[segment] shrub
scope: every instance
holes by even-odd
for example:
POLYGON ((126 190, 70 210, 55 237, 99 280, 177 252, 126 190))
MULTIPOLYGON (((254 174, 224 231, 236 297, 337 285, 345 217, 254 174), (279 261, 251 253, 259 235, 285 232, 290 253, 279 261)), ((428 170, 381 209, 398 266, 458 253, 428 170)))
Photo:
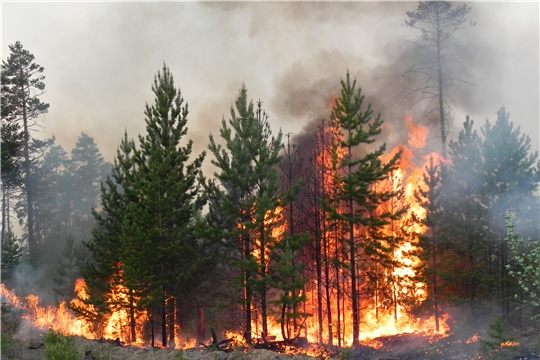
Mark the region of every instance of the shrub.
POLYGON ((49 330, 44 338, 45 350, 45 360, 78 360, 80 356, 79 352, 75 344, 75 339, 71 336, 65 336, 58 332, 52 331, 54 330, 49 330))

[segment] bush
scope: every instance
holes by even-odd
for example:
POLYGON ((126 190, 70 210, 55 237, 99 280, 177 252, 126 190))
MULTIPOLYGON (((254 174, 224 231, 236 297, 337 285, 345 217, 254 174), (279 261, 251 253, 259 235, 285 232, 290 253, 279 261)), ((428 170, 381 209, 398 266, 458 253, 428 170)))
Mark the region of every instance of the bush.
POLYGON ((22 355, 22 347, 20 343, 16 340, 6 334, 2 334, 1 337, 1 346, 0 344, 1 354, 3 359, 20 359, 22 355))
POLYGON ((490 323, 490 331, 487 333, 490 338, 489 340, 480 340, 480 349, 482 353, 486 358, 495 360, 502 359, 506 359, 510 353, 510 349, 514 346, 512 343, 515 339, 507 335, 509 328, 507 324, 503 321, 499 315, 491 325, 490 323))
POLYGON ((71 336, 65 336, 60 333, 56 332, 50 329, 44 337, 45 351, 45 360, 77 360, 81 357, 77 348, 75 344, 75 339, 71 336))

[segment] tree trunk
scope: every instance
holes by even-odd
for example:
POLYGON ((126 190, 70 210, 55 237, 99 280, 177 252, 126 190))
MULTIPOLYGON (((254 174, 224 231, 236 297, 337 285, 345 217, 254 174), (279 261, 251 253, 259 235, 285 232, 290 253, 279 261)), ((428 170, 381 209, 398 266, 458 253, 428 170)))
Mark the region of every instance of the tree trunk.
POLYGON ((166 317, 167 313, 166 298, 166 292, 164 289, 162 295, 163 297, 161 307, 162 307, 161 316, 162 339, 162 347, 167 347, 167 321, 166 317))
MULTIPOLYGON (((252 315, 251 311, 252 291, 251 285, 249 284, 251 275, 248 269, 244 269, 244 277, 245 299, 245 325, 244 338, 249 345, 251 342, 251 331, 252 333, 251 325, 252 315)), ((243 235, 244 258, 245 260, 249 259, 251 251, 250 250, 250 241, 248 233, 243 235)))
MULTIPOLYGON (((23 96, 22 103, 23 120, 24 142, 24 160, 25 182, 27 217, 28 244, 29 256, 29 262, 33 267, 37 267, 38 258, 34 232, 34 222, 33 199, 33 185, 31 179, 31 168, 30 159, 29 140, 30 142, 27 113, 27 101, 26 96, 23 96)), ((22 93, 26 94, 24 85, 21 85, 22 93)))
POLYGON ((318 228, 319 224, 316 224, 316 233, 315 237, 316 245, 316 259, 317 293, 317 307, 318 329, 318 341, 321 345, 323 342, 323 315, 322 308, 323 310, 322 289, 322 266, 321 259, 322 255, 321 240, 320 235, 318 232, 318 228))
POLYGON ((169 300, 169 306, 170 310, 169 319, 169 345, 168 343, 169 348, 174 349, 175 347, 175 333, 176 335, 175 326, 175 306, 176 302, 174 297, 172 295, 169 300))
POLYGON ((7 206, 7 190, 5 184, 2 184, 2 223, 1 238, 1 242, 2 244, 5 239, 6 231, 6 226, 7 220, 6 222, 7 216, 6 212, 7 206))
POLYGON ((330 276, 330 270, 329 259, 330 255, 329 248, 329 242, 328 244, 329 239, 326 232, 326 226, 322 225, 324 226, 323 231, 323 243, 325 255, 325 260, 324 265, 325 275, 326 283, 325 281, 326 304, 327 315, 328 331, 328 344, 333 346, 333 340, 332 317, 332 309, 330 287, 331 287, 330 276))
MULTIPOLYGON (((442 152, 443 158, 447 160, 446 141, 446 126, 444 110, 443 89, 442 65, 441 60, 441 48, 440 31, 437 31, 437 55, 438 88, 438 92, 439 112, 441 132, 442 152)), ((437 29, 439 26, 440 20, 439 18, 438 7, 436 11, 436 15, 437 29)))
POLYGON ((131 342, 136 342, 136 330, 135 325, 136 327, 135 314, 135 307, 133 294, 133 290, 129 288, 129 308, 130 324, 131 338, 131 342))
POLYGON ((439 319, 438 300, 437 277, 437 262, 436 255, 435 232, 435 226, 433 226, 432 239, 432 248, 433 270, 433 279, 432 277, 433 285, 433 302, 434 310, 435 324, 435 328, 436 332, 439 332, 439 319))
POLYGON ((201 343, 205 341, 205 328, 204 324, 205 320, 204 317, 204 307, 199 305, 197 307, 197 343, 201 343))

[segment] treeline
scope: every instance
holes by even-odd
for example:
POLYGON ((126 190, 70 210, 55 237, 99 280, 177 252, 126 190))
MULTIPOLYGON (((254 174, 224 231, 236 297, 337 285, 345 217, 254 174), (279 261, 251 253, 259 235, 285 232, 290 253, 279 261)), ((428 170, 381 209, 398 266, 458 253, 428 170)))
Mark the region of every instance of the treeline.
POLYGON ((515 257, 505 241, 505 214, 511 214, 517 232, 538 241, 538 188, 540 181, 538 154, 530 151, 530 139, 513 126, 505 110, 501 109, 494 124, 487 120, 479 136, 468 118, 456 141, 449 142, 449 159, 441 162, 433 161, 426 167, 424 181, 414 186, 416 201, 425 209, 425 217, 411 209, 412 199, 405 192, 407 178, 401 175, 402 151, 390 151, 380 140, 384 122, 364 100, 363 92, 347 72, 328 119, 321 121, 309 149, 300 149, 279 131, 274 133, 261 101, 250 101, 244 84, 236 95, 228 119, 223 118, 219 132, 210 134, 208 153, 194 154, 188 137, 189 109, 165 63, 152 82, 154 101, 145 107, 146 132, 135 139, 124 133, 109 173, 92 139, 82 133, 70 157, 50 140, 34 147, 28 125, 47 109, 35 95, 44 87, 41 67, 33 64, 33 57, 17 43, 2 66, 2 105, 2 134, 2 169, 3 213, 7 226, 14 211, 26 229, 21 240, 8 231, 2 233, 2 270, 11 271, 22 261, 39 267, 39 249, 66 244, 63 255, 86 282, 88 298, 81 299, 85 305, 72 308, 93 323, 98 334, 106 320, 122 308, 128 314, 122 339, 135 342, 140 336, 165 346, 174 342, 177 332, 189 332, 197 304, 213 308, 206 321, 220 328, 240 331, 248 342, 276 335, 275 322, 285 340, 313 331, 321 342, 340 344, 355 343, 384 316, 392 316, 397 323, 402 312, 436 317, 450 305, 466 305, 472 322, 491 311, 517 321, 533 311, 530 292, 522 291, 525 285, 511 274, 515 257), (216 170, 210 178, 200 170, 207 157, 216 170), (414 272, 399 276, 397 269, 407 268, 414 272), (30 104, 40 104, 41 111, 30 109, 30 104), (405 265, 403 257, 419 260, 405 265), (24 251, 16 244, 29 244, 24 251))
POLYGON ((2 282, 10 284, 16 265, 22 263, 45 270, 50 286, 54 286, 58 299, 70 299, 74 296, 73 281, 80 276, 79 268, 90 256, 80 242, 91 240, 95 221, 90 210, 100 204, 100 183, 110 171, 112 164, 105 162, 92 137, 84 133, 80 134, 73 149, 68 153, 60 145, 56 145, 54 137, 44 140, 38 137, 42 128, 39 119, 48 111, 49 105, 39 100, 45 89, 43 68, 34 62, 34 57, 18 42, 10 46, 10 55, 7 60, 2 62, 1 123, 2 150, 1 154, 2 208, 2 282), (15 234, 18 227, 24 231, 18 238, 15 234))

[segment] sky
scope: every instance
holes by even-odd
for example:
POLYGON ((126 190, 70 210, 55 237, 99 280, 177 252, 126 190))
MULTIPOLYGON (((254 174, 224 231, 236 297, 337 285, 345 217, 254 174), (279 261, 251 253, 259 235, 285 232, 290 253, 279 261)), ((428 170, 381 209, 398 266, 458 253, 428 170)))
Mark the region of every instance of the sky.
MULTIPOLYGON (((8 46, 18 41, 35 56, 36 62, 45 68, 46 92, 41 99, 50 104, 50 111, 42 118, 43 136, 53 136, 69 153, 81 131, 93 138, 107 161, 111 161, 125 129, 132 138, 145 131, 144 106, 153 102, 151 83, 156 72, 166 63, 189 106, 188 137, 193 140, 195 155, 207 149, 208 135, 218 136, 221 120, 229 118, 230 108, 242 83, 246 84, 249 98, 262 100, 274 132, 292 133, 293 137, 311 133, 318 120, 328 116, 329 101, 339 92, 340 80, 348 71, 356 79, 373 108, 389 126, 381 136, 392 145, 404 140, 405 115, 412 115, 422 124, 422 110, 407 97, 415 80, 402 75, 411 64, 411 42, 417 39, 418 31, 403 26, 407 11, 415 10, 418 2, 134 2, 14 2, 2 1, 1 45, 2 61, 8 57, 8 46)), ((454 96, 456 110, 451 133, 455 138, 467 114, 474 120, 478 131, 488 118, 494 123, 498 108, 505 107, 515 125, 531 138, 533 150, 539 148, 539 2, 468 2, 472 9, 468 18, 477 24, 456 34, 462 68, 459 75, 471 85, 464 85, 454 96)), ((441 140, 434 135, 430 141, 435 148, 441 140)))

